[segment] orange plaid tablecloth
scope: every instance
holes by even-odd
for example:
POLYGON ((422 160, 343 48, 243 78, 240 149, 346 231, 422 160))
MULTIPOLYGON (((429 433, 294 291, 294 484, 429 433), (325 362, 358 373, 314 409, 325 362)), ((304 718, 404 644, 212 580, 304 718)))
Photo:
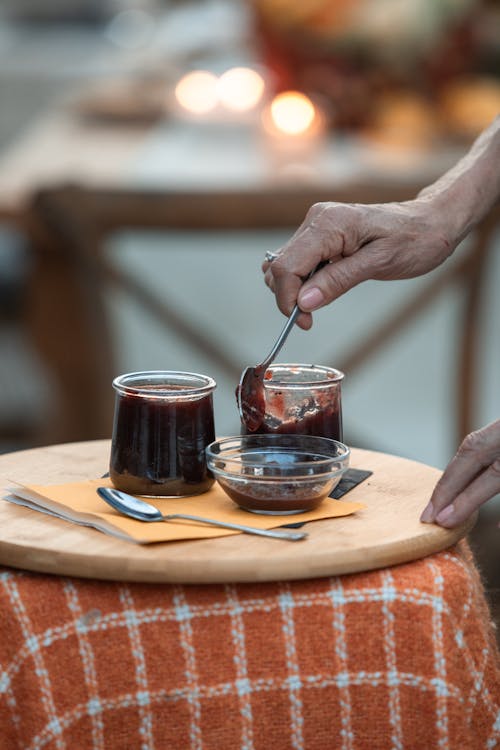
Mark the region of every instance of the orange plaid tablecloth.
POLYGON ((296 749, 382 750, 485 749, 500 747, 500 662, 480 580, 465 543, 410 564, 367 573, 293 582, 192 586, 112 583, 34 574, 5 568, 0 570, 0 749, 57 750, 117 749, 275 750, 296 749))

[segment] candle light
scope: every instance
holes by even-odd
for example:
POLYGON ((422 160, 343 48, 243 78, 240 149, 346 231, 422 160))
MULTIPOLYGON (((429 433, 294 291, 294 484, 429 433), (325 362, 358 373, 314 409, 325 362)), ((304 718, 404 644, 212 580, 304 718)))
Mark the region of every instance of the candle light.
POLYGON ((236 67, 228 70, 219 77, 217 84, 217 93, 220 104, 229 110, 237 112, 244 112, 255 108, 260 101, 264 91, 264 81, 261 75, 256 71, 250 68, 236 67))
POLYGON ((325 139, 325 116, 322 110, 306 95, 298 91, 286 91, 275 96, 262 112, 262 124, 264 133, 267 137, 264 141, 269 166, 274 176, 280 176, 287 180, 292 174, 295 180, 308 181, 315 178, 321 168, 321 162, 325 139))
POLYGON ((266 131, 272 135, 283 136, 298 140, 305 136, 311 137, 320 133, 323 127, 323 119, 320 111, 306 94, 296 91, 286 91, 275 96, 268 107, 263 112, 263 124, 266 131))
POLYGON ((175 88, 175 96, 181 107, 191 114, 200 115, 211 112, 217 105, 218 98, 217 91, 217 77, 208 71, 199 70, 188 73, 180 79, 175 88))
POLYGON ((315 109, 313 104, 309 98, 298 92, 284 92, 274 98, 271 104, 271 117, 277 129, 288 135, 298 135, 307 132, 313 123, 315 116, 315 109))
POLYGON ((205 70, 198 70, 185 74, 178 82, 174 91, 176 101, 182 111, 183 116, 188 116, 204 123, 229 123, 250 124, 255 123, 259 115, 259 104, 262 99, 265 87, 265 81, 261 74, 254 69, 242 67, 235 67, 227 70, 219 76, 205 70))

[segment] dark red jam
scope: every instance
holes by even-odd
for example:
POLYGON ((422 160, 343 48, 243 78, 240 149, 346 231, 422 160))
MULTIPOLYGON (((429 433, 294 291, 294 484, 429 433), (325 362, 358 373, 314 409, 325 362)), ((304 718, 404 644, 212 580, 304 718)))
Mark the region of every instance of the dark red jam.
POLYGON ((340 441, 343 439, 342 420, 341 414, 339 410, 334 408, 324 408, 310 411, 296 418, 288 419, 282 421, 278 418, 274 417, 269 419, 264 418, 259 427, 254 432, 261 434, 271 433, 312 435, 334 439, 340 441))
MULTIPOLYGON (((153 397, 131 394, 117 394, 110 465, 110 478, 117 488, 136 495, 179 496, 202 493, 210 488, 214 480, 206 465, 205 447, 215 439, 212 393, 205 395, 195 400, 164 398, 154 396, 154 390, 164 390, 157 386, 141 386, 141 390, 148 389, 153 397)), ((168 386, 181 392, 190 389, 183 386, 168 386)))
POLYGON ((281 484, 274 487, 260 486, 258 482, 235 486, 230 480, 221 479, 219 483, 232 500, 243 509, 264 514, 290 514, 304 512, 312 510, 319 506, 328 495, 336 481, 332 480, 329 484, 323 482, 311 483, 302 483, 284 480, 281 484))
POLYGON ((256 430, 250 430, 243 424, 242 434, 250 434, 251 432, 259 434, 298 434, 318 436, 334 439, 339 441, 343 441, 342 411, 339 397, 332 398, 312 392, 310 398, 304 398, 295 410, 287 409, 285 393, 276 390, 269 397, 266 393, 266 412, 263 419, 256 430))
POLYGON ((343 441, 341 394, 341 382, 343 374, 333 369, 306 365, 283 365, 269 366, 263 377, 258 368, 246 368, 237 396, 241 406, 240 413, 242 425, 241 434, 294 434, 324 437, 343 441), (246 377, 255 372, 255 378, 246 377))

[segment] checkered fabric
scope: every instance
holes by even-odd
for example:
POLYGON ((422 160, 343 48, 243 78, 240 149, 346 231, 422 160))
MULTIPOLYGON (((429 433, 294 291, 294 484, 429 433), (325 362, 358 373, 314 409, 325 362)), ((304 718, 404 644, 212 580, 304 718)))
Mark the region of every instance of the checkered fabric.
POLYGON ((416 562, 367 573, 293 582, 192 586, 112 583, 43 575, 0 569, 0 750, 58 750, 117 749, 270 750, 301 749, 378 750, 489 749, 500 747, 500 662, 481 584, 465 543, 416 562))

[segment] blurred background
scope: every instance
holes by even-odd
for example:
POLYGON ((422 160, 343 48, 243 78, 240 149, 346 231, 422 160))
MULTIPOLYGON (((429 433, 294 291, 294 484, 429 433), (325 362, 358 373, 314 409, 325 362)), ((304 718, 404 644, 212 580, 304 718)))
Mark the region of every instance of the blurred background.
MULTIPOLYGON (((278 249, 293 232, 312 203, 319 200, 383 201, 408 199, 455 162, 500 110, 500 8, 495 0, 135 0, 0 0, 0 451, 10 451, 50 442, 110 437, 113 405, 111 378, 123 372, 150 369, 180 369, 211 374, 218 382, 215 403, 218 434, 233 434, 240 429, 233 391, 242 368, 263 358, 284 322, 263 282, 260 267, 265 251, 278 249)), ((316 315, 312 332, 293 332, 280 360, 324 364, 342 369, 345 440, 352 445, 389 452, 444 468, 465 433, 500 417, 500 240, 498 212, 492 214, 445 265, 425 278, 395 283, 368 282, 316 315)), ((499 566, 499 500, 484 507, 474 538, 492 593, 500 587, 492 572, 499 566)))

